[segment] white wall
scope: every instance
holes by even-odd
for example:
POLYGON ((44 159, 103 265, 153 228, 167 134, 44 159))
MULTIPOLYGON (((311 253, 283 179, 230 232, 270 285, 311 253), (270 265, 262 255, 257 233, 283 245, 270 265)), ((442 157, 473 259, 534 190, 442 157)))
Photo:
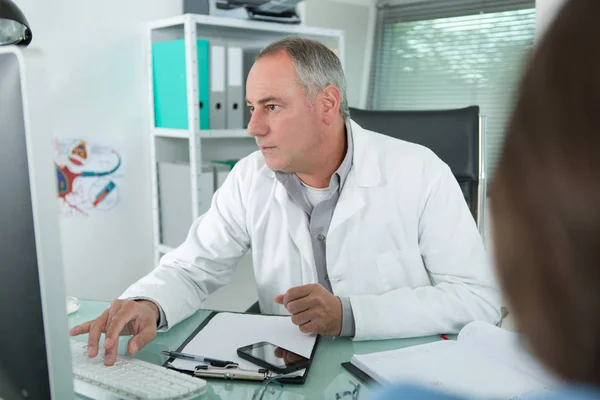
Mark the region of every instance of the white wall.
POLYGON ((541 36, 551 23, 559 9, 564 4, 566 0, 536 0, 536 38, 540 38, 541 36))
POLYGON ((43 51, 48 81, 44 87, 31 88, 29 95, 43 98, 47 115, 31 115, 32 119, 52 121, 47 128, 58 138, 80 138, 107 141, 118 146, 124 158, 125 188, 120 211, 102 218, 82 218, 61 220, 62 243, 66 285, 69 294, 83 298, 108 299, 116 297, 131 283, 153 268, 148 117, 148 97, 145 70, 145 22, 178 14, 181 10, 180 1, 160 0, 115 0, 93 1, 69 0, 15 0, 28 19, 33 31, 33 41, 30 47, 43 51))
POLYGON ((375 13, 375 9, 371 0, 306 0, 304 4, 304 24, 311 26, 339 29, 345 31, 345 72, 347 83, 348 102, 351 107, 364 107, 363 102, 365 98, 367 88, 365 84, 367 70, 370 65, 370 51, 372 47, 372 35, 375 13))

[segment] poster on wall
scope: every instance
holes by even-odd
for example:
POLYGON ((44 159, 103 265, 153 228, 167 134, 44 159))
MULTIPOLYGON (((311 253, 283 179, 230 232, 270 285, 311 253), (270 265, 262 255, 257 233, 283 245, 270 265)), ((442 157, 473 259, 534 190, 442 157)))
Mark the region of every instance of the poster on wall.
POLYGON ((122 154, 115 147, 100 143, 81 139, 62 139, 55 139, 55 150, 54 159, 57 181, 57 191, 59 212, 62 217, 90 217, 102 215, 115 211, 118 207, 121 200, 124 179, 122 154))

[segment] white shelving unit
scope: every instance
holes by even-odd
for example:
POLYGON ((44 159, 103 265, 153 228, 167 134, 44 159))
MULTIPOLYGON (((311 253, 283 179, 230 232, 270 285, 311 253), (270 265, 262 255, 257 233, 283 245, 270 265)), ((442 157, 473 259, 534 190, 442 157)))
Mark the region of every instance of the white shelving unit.
MULTIPOLYGON (((214 129, 212 130, 200 130, 194 133, 202 139, 233 138, 241 138, 248 139, 247 131, 244 129, 214 129)), ((190 139, 190 133, 188 130, 178 129, 158 128, 154 128, 153 133, 155 137, 173 138, 186 139, 190 139)))
POLYGON ((199 111, 197 105, 199 101, 197 66, 198 57, 196 43, 197 39, 217 39, 245 47, 262 47, 275 40, 292 35, 297 35, 317 40, 336 50, 343 66, 344 54, 344 31, 309 27, 302 25, 290 25, 202 15, 186 14, 150 23, 148 33, 147 67, 149 91, 152 173, 153 219, 155 266, 162 255, 173 249, 161 242, 161 225, 159 197, 158 162, 184 162, 190 165, 192 218, 196 219, 205 205, 200 203, 199 193, 205 189, 198 184, 203 165, 215 160, 236 159, 244 157, 257 149, 254 139, 248 136, 245 129, 200 130, 199 111), (152 59, 152 44, 157 42, 184 39, 185 44, 188 121, 188 130, 155 128, 152 59))

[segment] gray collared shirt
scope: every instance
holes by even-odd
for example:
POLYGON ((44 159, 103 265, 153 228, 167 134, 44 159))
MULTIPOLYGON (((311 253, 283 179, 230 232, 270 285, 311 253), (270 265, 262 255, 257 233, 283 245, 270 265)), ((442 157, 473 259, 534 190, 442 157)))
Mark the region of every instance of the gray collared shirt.
MULTIPOLYGON (((329 190, 329 196, 313 207, 307 196, 307 189, 295 173, 275 172, 277 179, 283 184, 291 198, 308 214, 309 228, 317 273, 318 283, 333 293, 327 270, 326 251, 326 238, 336 205, 351 168, 353 160, 353 141, 350 123, 346 121, 347 151, 342 163, 330 179, 329 190)), ((355 322, 349 297, 338 296, 342 304, 342 327, 340 336, 355 336, 355 322)))

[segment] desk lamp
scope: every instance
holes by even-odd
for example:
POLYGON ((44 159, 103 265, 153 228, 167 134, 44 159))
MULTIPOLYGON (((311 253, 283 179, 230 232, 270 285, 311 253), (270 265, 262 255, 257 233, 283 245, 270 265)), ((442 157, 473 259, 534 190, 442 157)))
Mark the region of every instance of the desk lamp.
POLYGON ((0 0, 0 46, 7 45, 15 45, 28 46, 32 39, 32 33, 29 27, 29 24, 26 18, 22 12, 12 0, 0 0))

